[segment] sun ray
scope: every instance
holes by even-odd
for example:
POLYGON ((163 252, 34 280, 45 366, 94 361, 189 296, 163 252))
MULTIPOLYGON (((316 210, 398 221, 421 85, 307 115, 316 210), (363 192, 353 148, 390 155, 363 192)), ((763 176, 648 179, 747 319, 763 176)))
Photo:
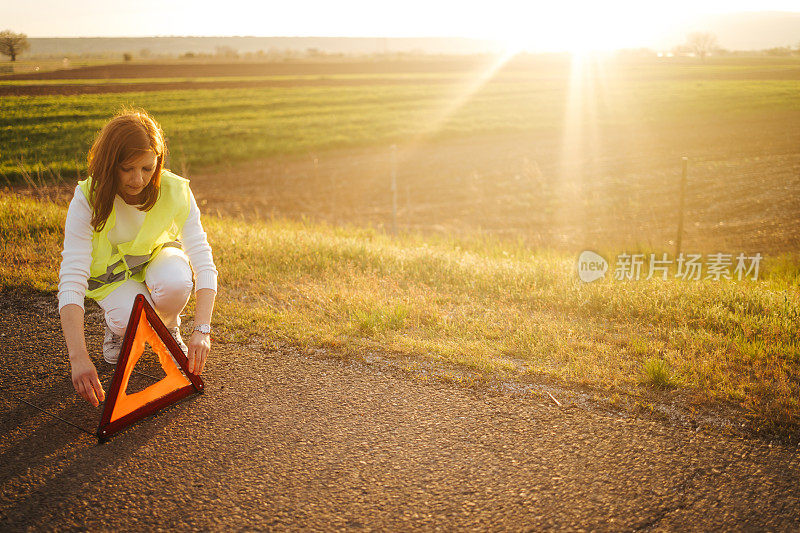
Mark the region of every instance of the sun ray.
POLYGON ((474 96, 486 83, 490 81, 505 64, 519 52, 510 48, 483 68, 464 86, 459 89, 458 93, 452 95, 447 104, 441 108, 430 118, 420 132, 415 135, 399 150, 398 157, 400 161, 409 159, 423 142, 436 134, 452 116, 474 96))
POLYGON ((556 187, 557 193, 556 225, 560 230, 561 243, 567 245, 591 246, 592 225, 589 192, 592 188, 593 179, 600 177, 597 166, 600 160, 602 139, 600 131, 601 118, 597 104, 605 99, 607 89, 606 74, 601 58, 595 54, 573 53, 571 57, 570 74, 566 85, 559 171, 556 187))

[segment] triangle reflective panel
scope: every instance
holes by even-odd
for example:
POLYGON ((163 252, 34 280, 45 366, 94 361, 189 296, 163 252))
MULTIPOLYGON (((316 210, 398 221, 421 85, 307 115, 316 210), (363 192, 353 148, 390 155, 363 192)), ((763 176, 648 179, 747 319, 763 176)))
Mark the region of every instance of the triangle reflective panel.
POLYGON ((141 293, 135 299, 121 349, 120 355, 104 407, 97 433, 97 437, 101 442, 145 417, 184 398, 190 394, 203 392, 204 384, 201 378, 188 371, 188 360, 155 311, 141 293), (138 361, 145 350, 145 343, 152 347, 166 376, 159 381, 142 390, 130 394, 126 393, 131 375, 138 361))

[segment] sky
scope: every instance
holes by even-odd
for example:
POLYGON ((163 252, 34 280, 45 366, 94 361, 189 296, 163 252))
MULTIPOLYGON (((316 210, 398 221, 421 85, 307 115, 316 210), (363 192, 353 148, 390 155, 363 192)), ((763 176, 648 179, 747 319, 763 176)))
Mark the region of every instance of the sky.
POLYGON ((564 1, 496 0, 473 4, 464 1, 406 0, 392 2, 348 0, 258 2, 239 0, 140 0, 121 2, 110 0, 29 0, 0 3, 0 28, 25 33, 30 37, 137 37, 166 35, 223 36, 462 37, 495 40, 526 49, 562 49, 590 43, 596 48, 610 48, 649 46, 657 36, 664 34, 700 15, 748 11, 777 11, 800 12, 800 1, 796 0, 672 0, 659 2, 626 0, 564 1))

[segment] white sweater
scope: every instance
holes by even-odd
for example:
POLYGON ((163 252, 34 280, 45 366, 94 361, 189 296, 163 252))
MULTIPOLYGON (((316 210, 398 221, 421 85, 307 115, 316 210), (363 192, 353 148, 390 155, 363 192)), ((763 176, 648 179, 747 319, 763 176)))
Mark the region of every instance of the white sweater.
MULTIPOLYGON (((83 308, 90 270, 93 228, 91 224, 92 210, 80 186, 76 186, 75 193, 68 209, 65 226, 65 234, 59 278, 58 293, 59 309, 68 304, 76 304, 83 308)), ((182 247, 188 258, 195 273, 195 290, 206 288, 217 290, 217 272, 213 259, 210 245, 200 222, 200 213, 193 195, 190 190, 190 212, 181 232, 182 247)), ((118 194, 114 200, 114 209, 116 213, 116 225, 108 232, 109 240, 115 248, 117 244, 133 240, 138 233, 145 218, 145 212, 138 210, 136 206, 128 205, 118 194)))

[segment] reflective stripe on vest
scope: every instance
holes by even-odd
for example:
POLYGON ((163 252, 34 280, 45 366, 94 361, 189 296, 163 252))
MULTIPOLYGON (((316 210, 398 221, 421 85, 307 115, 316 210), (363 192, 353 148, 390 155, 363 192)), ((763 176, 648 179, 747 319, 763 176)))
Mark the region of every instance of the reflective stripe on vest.
MULTIPOLYGON (((106 284, 117 282, 125 279, 126 271, 124 270, 118 273, 114 274, 114 270, 118 267, 123 264, 123 260, 121 259, 107 268, 106 274, 88 279, 88 289, 92 291, 96 290, 106 284)), ((141 255, 139 256, 124 256, 124 262, 128 267, 127 271, 132 275, 136 274, 145 268, 146 264, 152 259, 152 255, 141 255)), ((180 241, 172 241, 164 244, 162 247, 173 247, 182 248, 180 241)))

